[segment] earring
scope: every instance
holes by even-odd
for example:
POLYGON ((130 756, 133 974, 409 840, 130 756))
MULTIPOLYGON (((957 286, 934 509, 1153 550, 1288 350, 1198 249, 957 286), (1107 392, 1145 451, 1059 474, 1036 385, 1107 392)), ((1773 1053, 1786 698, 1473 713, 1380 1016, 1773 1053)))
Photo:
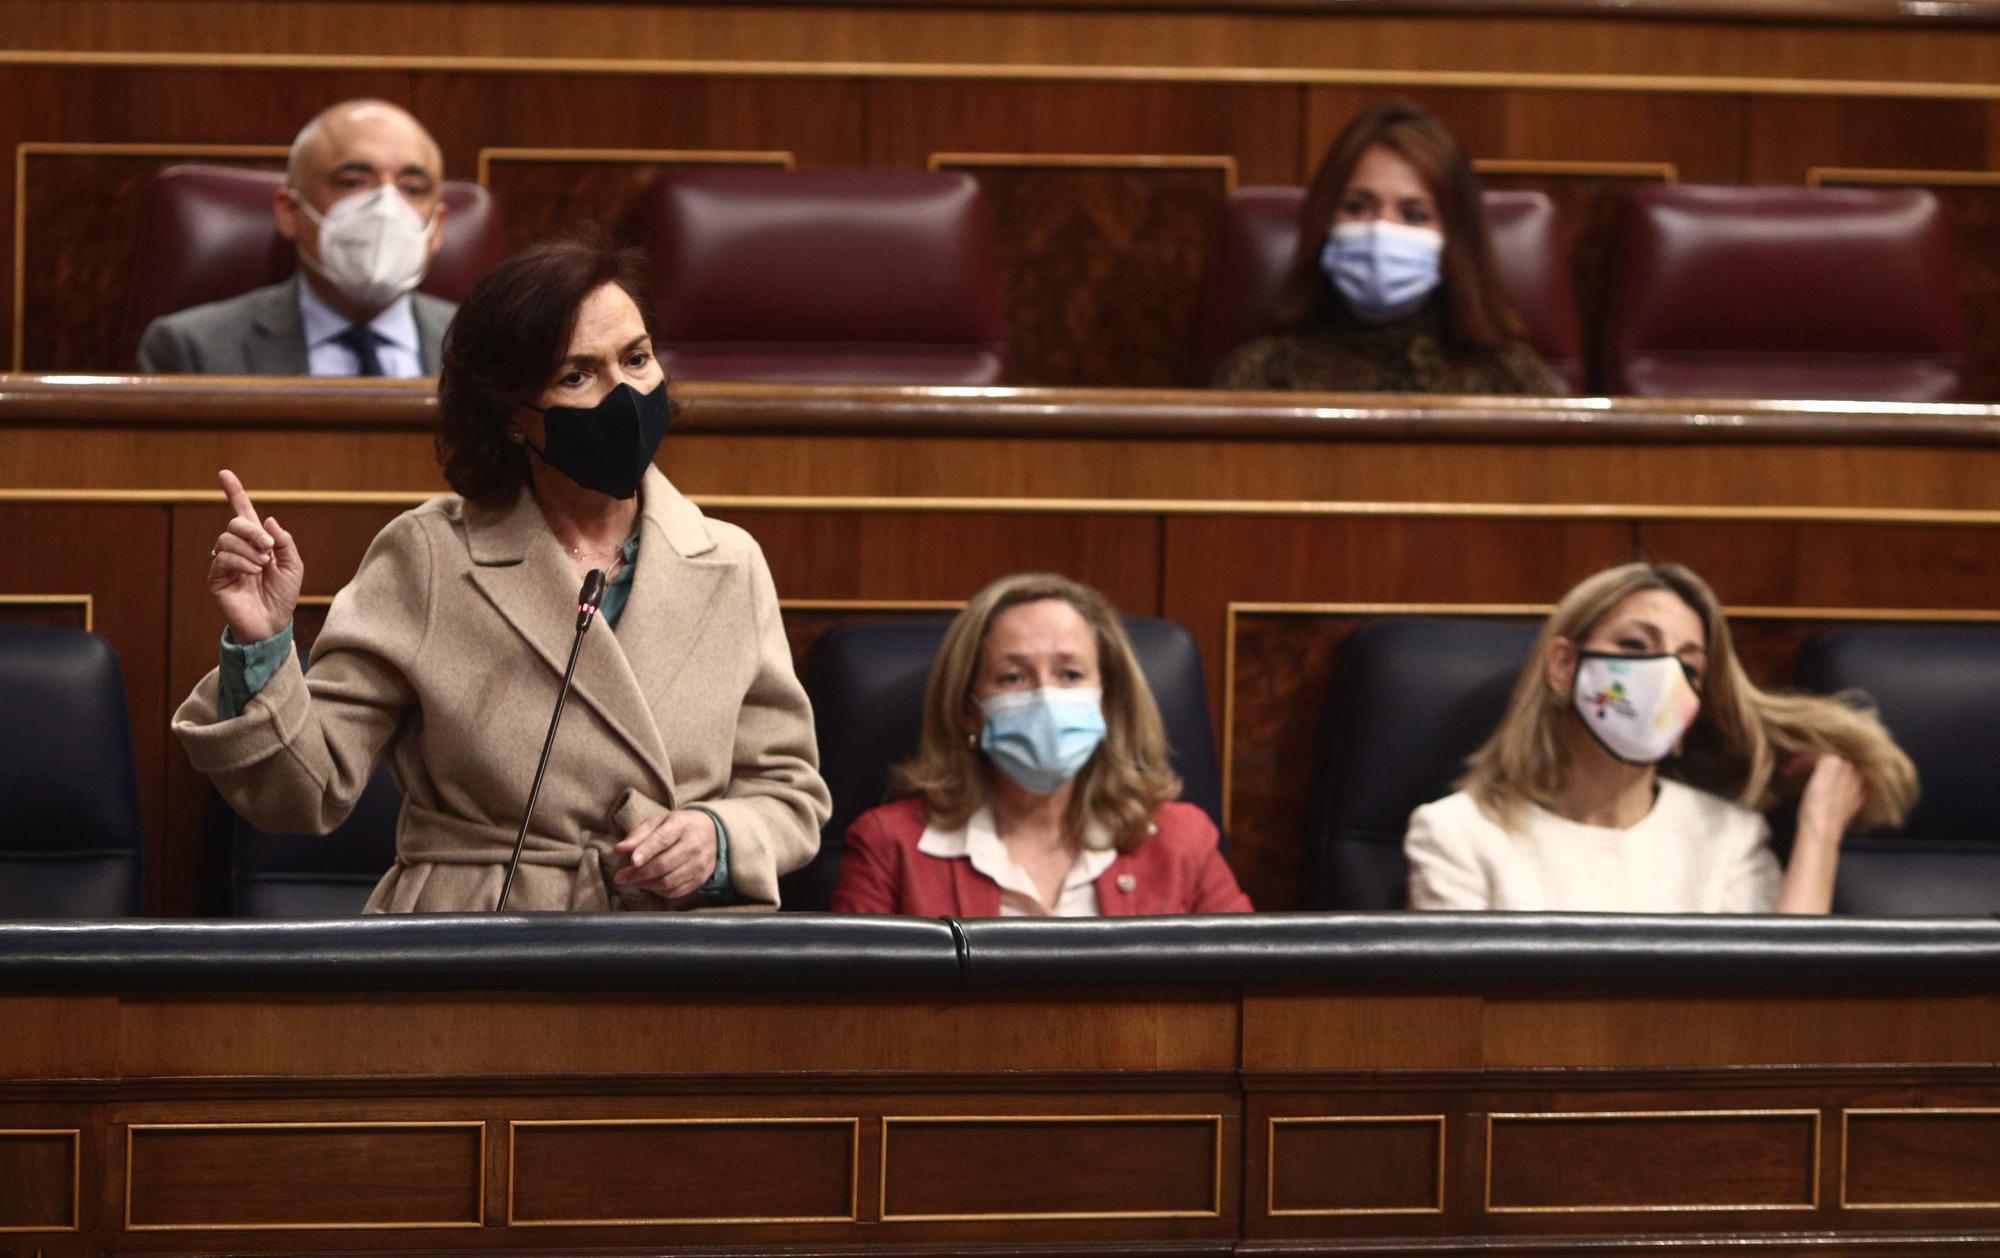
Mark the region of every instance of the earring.
POLYGON ((517 429, 507 431, 507 440, 514 444, 519 445, 525 444, 525 434, 517 429))

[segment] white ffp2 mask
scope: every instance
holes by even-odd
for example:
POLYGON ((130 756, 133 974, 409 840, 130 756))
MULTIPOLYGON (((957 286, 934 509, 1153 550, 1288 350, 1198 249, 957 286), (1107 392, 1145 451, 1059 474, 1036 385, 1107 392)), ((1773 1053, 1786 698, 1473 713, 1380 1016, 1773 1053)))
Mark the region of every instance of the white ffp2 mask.
POLYGON ((1657 763, 1671 752, 1697 716, 1701 701, 1680 658, 1668 655, 1632 656, 1588 652, 1580 654, 1571 703, 1587 729, 1614 758, 1629 764, 1648 765, 1657 763))
POLYGON ((292 190, 293 203, 318 227, 316 262, 301 248, 299 259, 356 304, 383 307, 419 285, 430 262, 430 240, 437 227, 437 215, 426 222, 394 186, 384 185, 374 191, 339 200, 323 214, 314 210, 301 193, 292 190))

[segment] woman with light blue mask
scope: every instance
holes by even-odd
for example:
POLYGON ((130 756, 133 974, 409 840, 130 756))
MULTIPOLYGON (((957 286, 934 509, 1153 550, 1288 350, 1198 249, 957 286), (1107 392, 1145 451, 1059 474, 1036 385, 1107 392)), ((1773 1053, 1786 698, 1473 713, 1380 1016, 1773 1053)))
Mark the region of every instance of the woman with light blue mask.
POLYGON ((1180 801, 1159 711, 1115 611, 1097 591, 1058 575, 1028 574, 1002 578, 974 596, 948 630, 929 677, 919 753, 894 774, 901 797, 860 817, 847 834, 834 910, 931 916, 1130 916, 1251 910, 1219 851, 1217 829, 1200 809, 1180 801))
POLYGON ((1302 207, 1299 242, 1276 314, 1279 333, 1241 345, 1217 368, 1216 386, 1242 389, 1555 395, 1566 390, 1522 336, 1525 329, 1502 295, 1476 175, 1460 145, 1442 123, 1409 101, 1393 101, 1367 109, 1348 125, 1321 164, 1302 207))

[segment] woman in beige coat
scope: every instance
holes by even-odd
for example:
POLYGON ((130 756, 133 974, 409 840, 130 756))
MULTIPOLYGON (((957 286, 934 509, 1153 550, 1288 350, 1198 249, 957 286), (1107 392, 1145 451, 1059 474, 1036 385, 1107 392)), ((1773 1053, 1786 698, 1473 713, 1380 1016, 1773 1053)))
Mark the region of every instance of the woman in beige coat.
POLYGON ((439 458, 457 495, 434 499, 389 523, 328 611, 308 680, 291 645, 291 620, 304 569, 295 541, 275 518, 259 516, 235 475, 220 473, 234 516, 216 542, 207 581, 224 617, 223 659, 176 712, 174 728, 192 759, 240 813, 264 829, 326 833, 347 815, 385 751, 404 794, 396 860, 369 900, 370 912, 489 910, 496 904, 574 632, 577 588, 591 568, 608 578, 601 620, 585 634, 573 688, 508 904, 509 909, 659 908, 726 902, 776 906, 778 876, 809 861, 830 804, 818 772, 810 708, 793 672, 772 581, 757 543, 737 527, 705 518, 650 463, 673 412, 646 325, 633 255, 569 239, 534 247, 500 265, 469 296, 448 334, 440 382, 439 458))

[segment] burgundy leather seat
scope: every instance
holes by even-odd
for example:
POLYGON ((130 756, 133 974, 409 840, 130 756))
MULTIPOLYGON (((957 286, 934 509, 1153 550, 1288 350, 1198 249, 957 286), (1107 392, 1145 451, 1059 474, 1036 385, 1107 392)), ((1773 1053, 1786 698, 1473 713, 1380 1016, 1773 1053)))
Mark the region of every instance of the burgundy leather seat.
MULTIPOLYGON (((1204 278, 1198 349, 1202 379, 1208 379, 1230 349, 1273 331, 1273 315, 1297 240, 1297 223, 1305 192, 1296 187, 1247 187, 1233 193, 1226 204, 1204 278)), ((1529 190, 1486 191, 1484 201, 1502 283, 1509 301, 1528 327, 1528 341, 1572 391, 1583 392, 1584 376, 1578 317, 1555 207, 1545 194, 1529 190)))
POLYGON ((660 356, 672 377, 690 379, 965 385, 996 384, 1004 375, 1006 330, 990 210, 974 179, 962 173, 933 173, 702 168, 663 172, 641 210, 642 238, 652 260, 660 356))
MULTIPOLYGON (((132 273, 117 349, 121 370, 136 369, 138 344, 147 324, 161 315, 233 296, 286 279, 297 267, 293 245, 278 234, 271 209, 274 193, 284 180, 280 172, 201 164, 177 164, 158 171, 144 191, 132 273)), ((447 208, 441 246, 420 288, 424 292, 456 303, 502 257, 505 249, 498 206, 486 189, 472 182, 445 181, 441 196, 447 208)))
POLYGON ((1952 400, 1962 392, 1965 348, 1964 317, 1954 280, 1949 226, 1935 196, 1919 189, 1657 186, 1635 193, 1611 264, 1604 361, 1608 389, 1616 394, 1924 401, 1952 400))

